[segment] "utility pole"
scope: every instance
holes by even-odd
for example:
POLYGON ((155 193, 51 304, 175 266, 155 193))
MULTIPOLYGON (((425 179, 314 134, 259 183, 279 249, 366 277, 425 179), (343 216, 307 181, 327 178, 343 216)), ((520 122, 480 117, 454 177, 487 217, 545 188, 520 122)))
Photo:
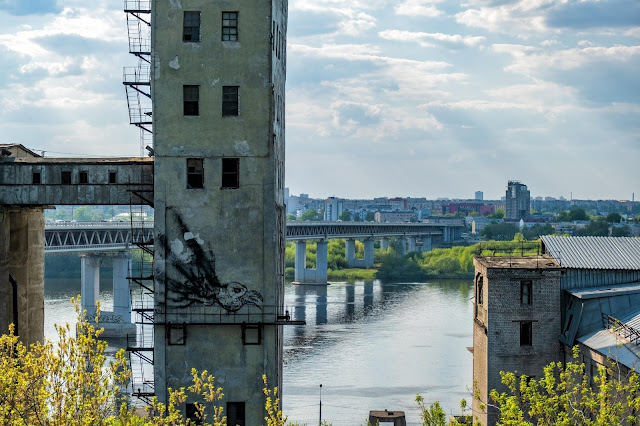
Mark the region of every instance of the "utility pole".
POLYGON ((319 385, 320 389, 320 393, 319 410, 319 426, 323 425, 322 424, 322 401, 321 397, 322 393, 322 384, 319 385))

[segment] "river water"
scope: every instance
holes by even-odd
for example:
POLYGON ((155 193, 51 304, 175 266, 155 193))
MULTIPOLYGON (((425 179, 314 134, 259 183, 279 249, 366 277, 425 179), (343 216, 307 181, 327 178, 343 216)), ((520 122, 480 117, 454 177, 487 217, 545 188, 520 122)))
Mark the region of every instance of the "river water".
MULTIPOLYGON (((283 398, 283 410, 291 421, 313 425, 319 422, 320 390, 322 402, 322 419, 336 425, 365 425, 369 410, 405 410, 408 425, 420 424, 419 411, 414 397, 420 393, 428 403, 438 400, 448 414, 459 414, 459 401, 463 398, 470 399, 468 390, 472 383, 472 355, 466 348, 472 344, 471 280, 435 280, 424 283, 385 283, 377 280, 373 282, 333 283, 328 286, 304 286, 286 285, 285 302, 294 319, 307 321, 305 326, 285 326, 285 344, 283 398)), ((55 338, 54 323, 75 322, 75 314, 69 299, 80 291, 79 280, 47 279, 45 283, 45 336, 55 338)), ((101 291, 100 296, 104 310, 110 310, 112 304, 110 291, 101 291)), ((103 288, 109 288, 110 280, 104 280, 103 288)))

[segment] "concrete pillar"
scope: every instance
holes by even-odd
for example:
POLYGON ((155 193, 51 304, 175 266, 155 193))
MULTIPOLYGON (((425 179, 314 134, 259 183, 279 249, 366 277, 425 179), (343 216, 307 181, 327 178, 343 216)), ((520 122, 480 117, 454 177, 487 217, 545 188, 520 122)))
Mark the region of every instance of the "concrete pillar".
POLYGON ((316 255, 316 271, 315 282, 319 284, 327 283, 328 275, 328 259, 327 261, 328 253, 328 242, 325 240, 320 240, 317 242, 316 255))
POLYGON ((364 283, 364 297, 363 297, 365 312, 373 305, 374 296, 373 287, 373 281, 368 281, 364 283))
POLYGON ((408 246, 409 244, 408 251, 411 253, 416 251, 416 237, 414 236, 410 236, 412 237, 408 237, 408 246))
POLYGON ((130 257, 125 252, 113 258, 113 314, 121 317, 125 323, 131 323, 131 298, 129 288, 129 282, 127 278, 130 265, 130 257))
POLYGON ((294 281, 298 283, 305 283, 306 259, 306 241, 299 241, 295 241, 295 268, 294 281))
POLYGON ((0 332, 7 333, 9 324, 17 322, 17 333, 24 344, 28 346, 44 339, 44 208, 0 208, 0 332))
POLYGON ((99 283, 100 265, 101 261, 100 257, 94 256, 82 256, 81 261, 81 287, 82 309, 86 311, 89 318, 93 317, 95 314, 96 305, 99 295, 99 283))
POLYGON ((320 285, 318 286, 313 286, 316 290, 316 324, 319 325, 326 324, 328 321, 327 291, 327 286, 320 285))
POLYGON ((346 239, 345 242, 345 255, 348 268, 349 267, 354 267, 355 255, 355 240, 353 239, 346 239))
POLYGON ((388 250, 389 248, 389 237, 382 237, 380 240, 380 246, 381 250, 388 250))
POLYGON ((364 267, 369 268, 373 267, 374 261, 374 239, 372 238, 368 238, 364 240, 364 267))
POLYGON ((352 284, 350 284, 345 287, 346 297, 346 311, 347 315, 350 319, 354 316, 355 312, 355 286, 352 284))
POLYGON ((423 245, 422 243, 422 247, 421 251, 426 252, 433 250, 432 249, 432 240, 431 236, 422 236, 421 238, 423 245))
POLYGON ((449 237, 450 229, 448 226, 443 226, 442 230, 443 236, 443 242, 449 242, 450 240, 450 235, 449 237))
POLYGON ((406 237, 399 237, 398 240, 400 244, 398 246, 399 248, 398 255, 403 256, 406 254, 406 248, 407 244, 406 237))

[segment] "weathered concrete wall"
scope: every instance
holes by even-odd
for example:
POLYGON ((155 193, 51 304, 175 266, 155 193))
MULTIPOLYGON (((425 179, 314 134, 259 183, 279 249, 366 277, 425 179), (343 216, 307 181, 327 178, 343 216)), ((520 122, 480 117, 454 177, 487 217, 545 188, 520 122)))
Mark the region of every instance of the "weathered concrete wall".
MULTIPOLYGON (((487 313, 480 306, 476 307, 479 316, 474 322, 474 380, 479 384, 482 400, 486 402, 488 393, 494 388, 500 392, 507 390, 501 383, 500 371, 515 372, 519 376, 524 375, 539 379, 545 366, 551 362, 562 360, 562 348, 558 338, 561 331, 560 312, 560 283, 561 269, 557 268, 546 269, 531 267, 493 267, 490 259, 482 261, 477 258, 473 260, 476 270, 476 300, 479 278, 483 278, 483 303, 487 313), (520 339, 521 333, 520 327, 522 322, 531 322, 532 328, 531 345, 521 345, 520 339), (522 281, 532 281, 531 304, 521 304, 521 285, 522 281)), ((498 418, 498 412, 494 409, 489 409, 488 416, 480 419, 483 424, 494 425, 498 418)), ((474 408, 478 408, 478 402, 474 401, 474 408)))
POLYGON ((17 333, 24 344, 29 345, 42 340, 44 336, 44 210, 40 208, 14 208, 0 207, 0 291, 0 332, 6 334, 9 324, 15 323, 13 304, 14 297, 13 280, 17 290, 17 310, 18 328, 17 333))
POLYGON ((153 182, 153 160, 144 158, 136 159, 98 159, 88 160, 49 158, 23 158, 12 161, 0 161, 0 205, 42 206, 49 205, 114 205, 147 204, 131 194, 131 190, 144 192, 145 197, 152 198, 153 182), (63 183, 63 172, 70 172, 70 184, 63 183), (80 173, 86 173, 87 182, 82 184, 80 173), (110 173, 115 173, 116 183, 110 183, 110 173), (39 175, 39 182, 34 184, 34 173, 39 175))
POLYGON ((266 374, 271 385, 281 385, 282 345, 282 327, 275 324, 275 312, 283 306, 285 216, 284 211, 284 52, 272 46, 286 31, 286 1, 254 0, 230 4, 226 1, 196 0, 168 1, 155 1, 152 16, 152 45, 154 50, 152 77, 155 165, 155 275, 156 279, 155 390, 161 401, 166 400, 166 388, 185 386, 191 382, 190 369, 209 370, 224 389, 225 402, 246 402, 246 424, 261 424, 263 415, 262 374, 266 374), (262 323, 262 338, 258 345, 243 343, 242 326, 228 323, 244 315, 253 322, 259 315, 262 323), (200 13, 200 40, 195 42, 182 42, 184 11, 200 13), (221 41, 222 12, 238 12, 238 41, 221 41), (238 86, 238 116, 222 116, 223 86, 238 86), (198 115, 183 115, 183 85, 199 86, 198 115), (203 165, 202 188, 187 188, 187 159, 201 160, 203 165), (238 159, 238 188, 223 188, 223 159, 238 159), (178 332, 169 323, 172 319, 186 323, 186 339, 183 346, 171 341, 169 336, 178 332))

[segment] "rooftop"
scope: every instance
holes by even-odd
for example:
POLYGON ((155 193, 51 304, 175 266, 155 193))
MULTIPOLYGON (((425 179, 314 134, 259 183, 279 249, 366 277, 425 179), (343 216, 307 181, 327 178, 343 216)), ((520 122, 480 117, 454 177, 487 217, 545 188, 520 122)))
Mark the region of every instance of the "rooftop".
POLYGON ((563 267, 567 268, 584 269, 636 270, 640 270, 640 238, 616 237, 572 237, 542 236, 542 252, 551 256, 563 267))
POLYGON ((542 255, 533 255, 531 256, 476 256, 475 259, 488 268, 509 269, 545 269, 562 268, 550 256, 542 255))
POLYGON ((640 283, 636 282, 631 282, 633 283, 620 284, 605 286, 585 288, 571 289, 570 294, 578 298, 585 300, 590 299, 625 295, 639 293, 640 291, 640 283))

